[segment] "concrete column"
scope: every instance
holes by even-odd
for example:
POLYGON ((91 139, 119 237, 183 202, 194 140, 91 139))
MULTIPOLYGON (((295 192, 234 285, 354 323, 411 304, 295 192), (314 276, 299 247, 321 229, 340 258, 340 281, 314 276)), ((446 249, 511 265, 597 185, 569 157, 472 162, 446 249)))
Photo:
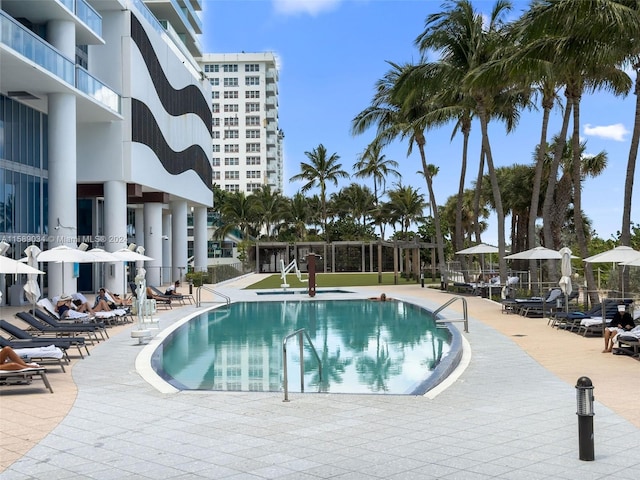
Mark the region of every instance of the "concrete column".
MULTIPOLYGON (((127 247, 127 234, 126 230, 127 218, 127 190, 126 183, 121 181, 106 181, 104 184, 104 214, 105 250, 111 252, 127 247)), ((125 282, 124 267, 123 262, 106 264, 105 286, 108 290, 118 293, 127 292, 127 287, 125 282)))
MULTIPOLYGON (((49 193, 48 206, 48 218, 49 248, 61 245, 66 245, 72 248, 77 248, 77 202, 76 185, 77 181, 76 166, 76 99, 73 95, 60 93, 50 93, 48 97, 48 130, 49 146, 48 189, 49 193)), ((49 263, 48 283, 49 287, 48 296, 53 297, 65 293, 72 293, 76 291, 77 285, 76 279, 73 275, 74 265, 68 264, 49 263)))
POLYGON ((172 219, 172 215, 170 211, 164 210, 162 218, 163 233, 162 250, 162 284, 172 283, 174 280, 172 270, 172 237, 171 233, 172 219))
POLYGON ((161 285, 162 249, 162 203, 154 202, 144 204, 144 241, 145 255, 154 259, 145 262, 147 285, 157 286, 161 285))
POLYGON ((47 41, 51 44, 65 56, 69 59, 75 62, 75 25, 72 21, 56 20, 48 20, 46 28, 46 33, 47 41))
POLYGON ((194 271, 206 271, 208 266, 208 245, 207 222, 207 207, 195 207, 193 212, 194 234, 194 271))
POLYGON ((171 281, 179 280, 183 282, 186 271, 187 263, 187 204, 186 200, 175 200, 170 203, 171 213, 171 228, 172 248, 172 276, 171 281))
POLYGON ((139 246, 144 246, 144 207, 136 207, 134 212, 135 212, 134 224, 135 230, 134 242, 139 246))

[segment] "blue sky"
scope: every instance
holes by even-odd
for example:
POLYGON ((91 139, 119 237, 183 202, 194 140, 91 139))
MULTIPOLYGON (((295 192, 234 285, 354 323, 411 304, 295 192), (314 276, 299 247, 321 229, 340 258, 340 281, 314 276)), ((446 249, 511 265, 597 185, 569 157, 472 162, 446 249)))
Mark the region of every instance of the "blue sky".
MULTIPOLYGON (((440 11, 441 0, 203 0, 203 49, 209 53, 261 52, 270 51, 277 55, 280 73, 279 86, 279 121, 285 135, 285 195, 292 196, 302 183, 289 183, 288 179, 299 172, 300 163, 308 160, 304 153, 323 143, 329 152, 338 154, 344 169, 351 172, 353 165, 374 135, 373 131, 354 137, 350 134, 351 120, 371 103, 375 82, 389 70, 388 60, 396 63, 417 62, 420 57, 413 41, 424 29, 424 21, 429 14, 440 11)), ((635 105, 635 95, 620 99, 600 92, 583 97, 581 112, 581 137, 587 141, 587 153, 608 152, 608 168, 600 177, 585 180, 583 190, 583 206, 599 237, 609 239, 621 226, 624 184, 635 105)), ((452 125, 427 132, 427 161, 441 168, 434 180, 435 195, 439 205, 444 204, 449 196, 456 194, 460 175, 461 137, 451 139, 452 125)), ((541 112, 524 112, 516 131, 507 136, 504 126, 496 123, 491 127, 490 136, 495 165, 531 164, 533 151, 540 135, 541 112)), ((385 157, 399 161, 403 184, 415 186, 428 198, 425 180, 415 172, 421 169, 417 149, 407 158, 407 144, 390 145, 384 152, 385 157)), ((473 123, 467 173, 467 188, 477 175, 480 141, 479 124, 473 123)), ((490 220, 490 226, 482 241, 497 244, 496 222, 490 220)), ((494 4, 493 0, 478 0, 473 2, 479 12, 488 13, 494 4)), ((555 110, 549 133, 554 134, 560 130, 560 112, 555 110)), ((517 16, 529 3, 516 0, 513 15, 517 16)), ((640 205, 640 193, 636 185, 633 205, 640 205)), ((361 179, 344 179, 337 188, 342 187, 361 179)), ((632 220, 639 221, 637 208, 632 214, 632 220)))

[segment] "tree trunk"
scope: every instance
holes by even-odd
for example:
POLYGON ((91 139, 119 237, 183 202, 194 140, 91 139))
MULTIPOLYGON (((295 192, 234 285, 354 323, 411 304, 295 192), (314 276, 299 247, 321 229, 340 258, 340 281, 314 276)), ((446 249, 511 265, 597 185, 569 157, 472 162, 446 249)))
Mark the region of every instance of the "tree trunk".
MULTIPOLYGON (((460 177, 455 220, 455 251, 458 251, 464 248, 464 233, 462 227, 462 216, 464 201, 464 187, 466 175, 467 159, 468 145, 470 126, 470 121, 466 116, 462 119, 463 147, 460 177)), ((461 259, 462 269, 465 276, 465 281, 468 281, 467 277, 468 275, 467 260, 464 255, 461 259)))
MULTIPOLYGON (((626 175, 624 195, 624 200, 622 224, 620 241, 622 246, 630 246, 631 242, 631 208, 634 177, 640 137, 640 78, 637 76, 640 75, 640 64, 635 64, 634 68, 636 72, 636 82, 634 92, 636 96, 636 104, 634 120, 634 126, 632 135, 626 175)), ((623 269, 624 274, 622 279, 625 291, 629 291, 629 269, 623 269)))
POLYGON ((489 175, 491 182, 498 225, 499 272, 501 281, 506 281, 507 277, 507 267, 505 258, 506 247, 504 225, 504 214, 500 190, 492 156, 488 134, 488 115, 486 109, 482 100, 477 101, 480 121, 482 134, 482 145, 485 153, 489 175))
MULTIPOLYGON (((542 101, 543 111, 542 125, 539 145, 537 153, 535 170, 530 207, 528 227, 528 248, 531 249, 537 247, 536 222, 538 217, 539 201, 544 163, 546 155, 548 126, 551 108, 553 107, 553 96, 545 94, 542 101)), ((529 266, 533 278, 538 278, 538 268, 537 261, 531 259, 529 266)))
POLYGON ((478 173, 476 184, 476 188, 474 194, 474 206, 473 204, 475 221, 474 227, 475 233, 475 239, 477 243, 481 243, 480 218, 479 220, 480 212, 480 202, 481 198, 482 182, 484 170, 484 160, 486 156, 483 144, 481 147, 479 164, 478 173))
POLYGON ((421 158, 423 170, 429 193, 430 201, 432 205, 433 216, 435 229, 437 253, 438 253, 438 263, 442 281, 446 284, 447 281, 445 269, 444 244, 439 217, 438 208, 432 183, 432 177, 426 161, 426 157, 424 149, 424 140, 417 142, 421 158))
POLYGON ((567 103, 565 109, 561 131, 558 137, 558 141, 555 147, 553 160, 550 169, 547 188, 545 193, 545 197, 543 205, 543 231, 544 245, 548 248, 552 248, 553 243, 552 226, 551 217, 552 219, 552 210, 554 206, 554 195, 556 188, 558 170, 564 149, 567 136, 568 128, 572 110, 572 103, 567 96, 567 103))
MULTIPOLYGON (((573 158, 573 186, 574 222, 576 230, 576 235, 581 257, 586 259, 588 255, 587 241, 584 229, 584 225, 581 206, 581 186, 582 174, 580 152, 580 95, 576 94, 573 98, 573 134, 572 138, 573 158)), ((585 263, 584 273, 587 286, 588 294, 592 303, 595 304, 599 302, 599 296, 596 287, 591 264, 585 263)))

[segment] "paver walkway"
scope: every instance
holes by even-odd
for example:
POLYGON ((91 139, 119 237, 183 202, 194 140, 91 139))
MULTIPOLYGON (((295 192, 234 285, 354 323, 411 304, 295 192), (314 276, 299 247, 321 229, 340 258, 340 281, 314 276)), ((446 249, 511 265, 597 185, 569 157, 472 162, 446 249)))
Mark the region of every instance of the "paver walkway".
MULTIPOLYGON (((469 297, 470 332, 464 335, 471 345, 470 365, 452 385, 434 398, 405 396, 292 394, 290 403, 283 403, 281 393, 194 393, 162 394, 149 385, 133 367, 139 349, 126 328, 92 350, 91 357, 75 363, 72 374, 50 374, 55 394, 1 393, 0 404, 3 479, 42 478, 143 478, 316 479, 320 478, 475 479, 595 479, 606 478, 635 479, 640 468, 640 457, 620 449, 620 445, 640 445, 638 405, 640 397, 640 362, 624 357, 600 354, 602 339, 586 339, 545 326, 547 321, 500 314, 500 308, 487 300, 469 297), (596 462, 579 461, 574 381, 584 374, 594 380, 597 412, 594 418, 596 462), (35 446, 6 460, 19 436, 12 437, 15 430, 34 431, 35 446), (50 411, 50 434, 42 431, 44 423, 39 420, 30 426, 31 417, 44 411, 50 411), (70 409, 62 418, 57 406, 70 409), (78 384, 77 396, 69 383, 78 384)), ((434 308, 449 298, 447 294, 418 286, 384 287, 388 295, 434 308)), ((161 315, 163 329, 196 308, 184 307, 161 315)), ((237 290, 243 282, 219 287, 222 292, 240 299, 252 293, 237 290)), ((354 289, 371 296, 372 289, 354 289)))

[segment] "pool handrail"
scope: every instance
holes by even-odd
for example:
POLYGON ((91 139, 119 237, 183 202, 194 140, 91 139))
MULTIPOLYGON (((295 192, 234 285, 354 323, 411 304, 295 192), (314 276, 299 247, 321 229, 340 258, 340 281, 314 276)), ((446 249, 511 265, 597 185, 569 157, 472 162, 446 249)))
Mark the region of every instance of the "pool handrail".
POLYGON ((201 294, 201 290, 203 289, 209 292, 219 296, 225 299, 226 304, 229 305, 231 302, 231 298, 209 287, 203 285, 196 288, 196 307, 200 307, 202 303, 201 294))
POLYGON ((464 322, 464 332, 467 333, 469 332, 468 327, 468 315, 467 300, 463 297, 459 296, 455 296, 446 302, 433 312, 433 316, 437 323, 464 322), (450 305, 459 300, 461 300, 463 304, 463 318, 455 318, 451 319, 449 318, 437 319, 438 312, 439 313, 450 305))
POLYGON ((308 333, 305 328, 301 328, 284 337, 283 342, 283 372, 284 402, 289 402, 288 393, 288 374, 287 365, 286 346, 288 339, 297 335, 298 337, 300 352, 300 370, 301 392, 304 392, 304 382, 303 339, 303 333, 307 340, 317 360, 319 369, 319 379, 322 380, 322 365, 321 360, 316 350, 308 333))

